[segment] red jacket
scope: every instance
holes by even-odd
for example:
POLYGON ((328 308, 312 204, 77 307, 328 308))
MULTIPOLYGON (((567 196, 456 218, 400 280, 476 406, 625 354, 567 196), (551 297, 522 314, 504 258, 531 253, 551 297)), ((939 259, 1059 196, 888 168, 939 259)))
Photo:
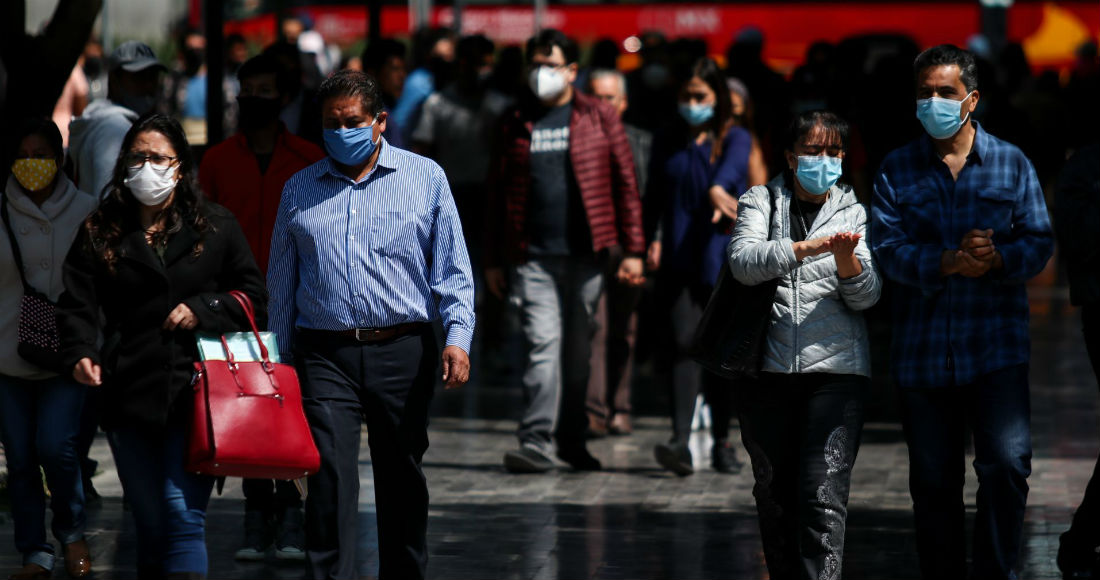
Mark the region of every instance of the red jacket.
MULTIPOLYGON (((585 210, 595 253, 618 245, 626 254, 642 255, 645 250, 640 197, 637 189, 633 157, 623 126, 614 108, 580 92, 575 92, 570 122, 569 156, 585 210)), ((528 217, 528 198, 530 187, 530 155, 533 121, 527 109, 516 107, 503 116, 497 149, 493 156, 488 182, 486 238, 486 267, 496 267, 526 262, 529 237, 526 228, 528 217)))
POLYGON ((200 184, 207 197, 230 210, 238 220, 261 271, 266 274, 272 232, 284 184, 294 174, 324 157, 324 152, 314 144, 290 133, 283 127, 279 134, 267 172, 261 175, 257 159, 251 151, 243 134, 238 133, 209 149, 203 157, 199 171, 200 184))

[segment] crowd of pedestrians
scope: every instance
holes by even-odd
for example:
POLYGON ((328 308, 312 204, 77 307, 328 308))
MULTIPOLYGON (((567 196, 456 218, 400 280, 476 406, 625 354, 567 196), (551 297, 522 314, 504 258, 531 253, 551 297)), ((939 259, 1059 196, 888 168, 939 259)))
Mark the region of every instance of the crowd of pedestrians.
MULTIPOLYGON (((206 82, 201 35, 181 34, 178 66, 170 69, 142 42, 123 42, 105 60, 90 42, 53 119, 31 119, 6 138, 4 184, 0 274, 0 433, 8 462, 17 548, 25 565, 10 578, 49 578, 57 555, 46 537, 42 468, 67 573, 86 578, 93 568, 84 534, 85 511, 97 500, 87 451, 99 428, 105 430, 137 531, 140 578, 200 578, 208 575, 204 528, 214 478, 184 471, 196 334, 247 329, 247 315, 228 292, 244 291, 301 379, 303 406, 322 460, 304 501, 294 482, 246 479, 240 560, 303 560, 310 578, 356 578, 360 429, 367 423, 378 513, 380 576, 423 579, 427 571, 428 484, 422 468, 432 394, 514 363, 523 389, 515 449, 501 459, 506 471, 526 474, 603 468, 586 443, 593 437, 632 434, 632 381, 637 352, 650 353, 659 388, 667 393, 673 433, 653 450, 655 463, 682 477, 697 469, 688 443, 699 400, 709 407, 713 470, 733 474, 743 469, 730 427, 737 417, 752 473, 765 559, 771 578, 841 578, 848 495, 875 366, 866 312, 885 296, 882 317, 894 331, 888 366, 901 403, 921 572, 924 578, 966 577, 987 578, 1016 578, 1031 467, 1027 281, 1045 268, 1055 249, 1044 186, 1058 190, 1058 217, 1074 303, 1083 305, 1085 342, 1095 356, 1098 275, 1093 239, 1100 228, 1095 108, 1083 106, 1080 124, 1058 121, 1058 103, 1094 103, 1100 76, 1095 46, 1083 47, 1064 84, 1044 73, 1033 78, 1018 44, 994 53, 978 38, 970 52, 947 44, 920 51, 906 39, 815 43, 789 81, 764 64, 760 31, 744 29, 719 65, 700 41, 643 34, 639 68, 621 72, 615 42, 599 42, 586 60, 575 40, 554 29, 541 30, 520 49, 435 29, 415 34, 411 52, 392 38, 371 42, 361 56, 342 59, 300 20, 289 19, 281 40, 250 59, 243 39, 228 39, 226 140, 203 147, 206 82), (754 372, 733 379, 700 367, 693 337, 720 282, 774 287, 754 372), (55 303, 60 341, 55 367, 35 366, 19 357, 20 318, 32 293, 55 303), (979 489, 973 548, 967 551, 962 494, 966 432, 972 432, 979 489), (505 347, 510 306, 523 341, 517 350, 505 347), (1047 106, 1049 127, 1019 120, 1047 106)), ((1096 474, 1057 558, 1065 577, 1099 576, 1096 474)))

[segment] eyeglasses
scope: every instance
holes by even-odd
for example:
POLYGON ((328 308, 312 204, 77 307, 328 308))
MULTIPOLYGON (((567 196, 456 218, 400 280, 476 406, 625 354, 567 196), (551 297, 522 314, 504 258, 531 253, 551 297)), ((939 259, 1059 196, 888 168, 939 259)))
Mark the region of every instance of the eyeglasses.
POLYGON ((165 168, 169 167, 178 161, 178 157, 160 155, 158 154, 146 155, 139 153, 128 153, 123 158, 124 162, 128 168, 139 168, 148 162, 155 167, 161 168, 165 168))

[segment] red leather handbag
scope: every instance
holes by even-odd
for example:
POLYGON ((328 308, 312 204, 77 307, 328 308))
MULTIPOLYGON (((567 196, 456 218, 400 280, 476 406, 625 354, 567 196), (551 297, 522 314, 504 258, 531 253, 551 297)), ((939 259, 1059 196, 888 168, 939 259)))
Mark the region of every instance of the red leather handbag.
POLYGON ((194 410, 186 467, 189 471, 206 475, 289 480, 311 475, 319 470, 320 458, 303 411, 299 382, 294 368, 290 365, 272 362, 256 325, 253 304, 243 292, 235 291, 230 293, 241 305, 249 321, 262 360, 254 361, 237 361, 223 335, 220 339, 225 350, 225 360, 207 360, 196 362, 194 410))

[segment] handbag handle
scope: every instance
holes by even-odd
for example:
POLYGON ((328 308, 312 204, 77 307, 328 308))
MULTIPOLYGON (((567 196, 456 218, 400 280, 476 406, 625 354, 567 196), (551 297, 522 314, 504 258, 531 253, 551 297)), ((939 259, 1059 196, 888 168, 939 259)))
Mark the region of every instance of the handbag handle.
POLYGON ((265 369, 271 368, 271 363, 269 359, 269 353, 265 345, 260 336, 258 328, 255 319, 254 307, 250 298, 243 292, 238 290, 234 290, 228 293, 240 304, 251 327, 252 331, 261 351, 261 356, 265 369))

